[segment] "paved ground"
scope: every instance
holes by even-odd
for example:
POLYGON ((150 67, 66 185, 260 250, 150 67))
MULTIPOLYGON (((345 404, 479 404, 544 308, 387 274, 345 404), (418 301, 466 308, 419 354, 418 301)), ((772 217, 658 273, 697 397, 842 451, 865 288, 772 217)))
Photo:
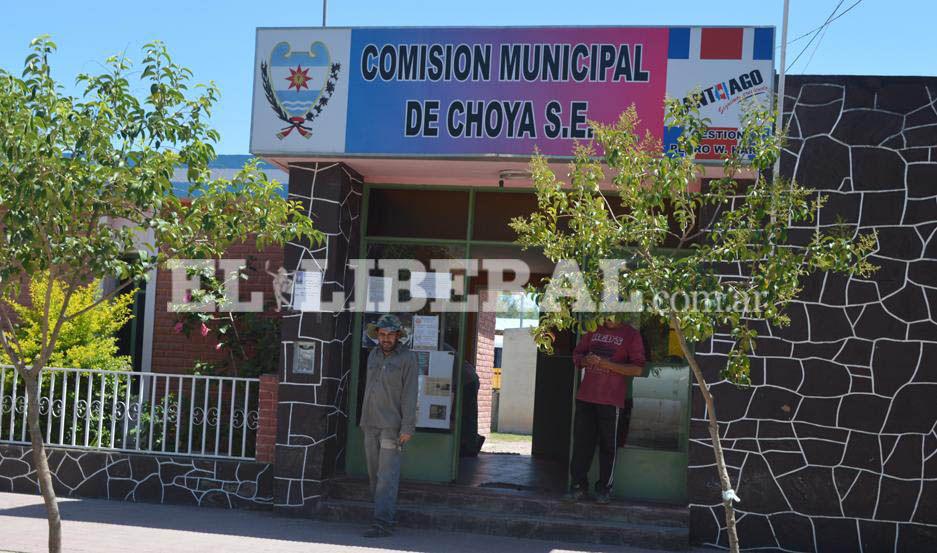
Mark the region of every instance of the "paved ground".
MULTIPOLYGON (((626 553, 647 553, 642 549, 581 546, 566 544, 559 545, 544 541, 402 529, 392 538, 375 541, 359 537, 363 527, 358 525, 328 523, 277 516, 269 512, 229 510, 83 499, 65 499, 60 502, 63 519, 64 551, 68 553, 102 553, 131 551, 135 553, 313 553, 339 551, 400 551, 469 553, 507 551, 511 553, 542 553, 566 551, 602 551, 626 553)), ((0 493, 0 551, 23 553, 40 553, 46 551, 46 529, 45 515, 40 496, 0 493)))
POLYGON ((465 486, 478 487, 497 487, 530 490, 543 493, 559 495, 565 492, 566 476, 565 465, 546 459, 533 457, 529 455, 507 454, 496 454, 482 452, 476 457, 465 457, 460 459, 458 483, 465 486))
POLYGON ((489 453, 503 453, 525 455, 531 455, 532 441, 531 436, 492 433, 487 438, 482 447, 482 452, 489 453))

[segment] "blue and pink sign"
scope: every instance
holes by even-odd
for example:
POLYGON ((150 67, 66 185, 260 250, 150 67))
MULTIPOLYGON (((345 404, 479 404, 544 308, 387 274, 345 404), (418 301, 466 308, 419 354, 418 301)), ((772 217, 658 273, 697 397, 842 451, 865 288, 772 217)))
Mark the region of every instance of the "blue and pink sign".
POLYGON ((684 98, 696 90, 702 92, 702 114, 710 118, 712 135, 696 154, 701 158, 719 158, 734 146, 744 100, 767 100, 773 88, 774 28, 624 27, 539 28, 356 28, 258 29, 250 152, 258 155, 464 157, 529 155, 536 150, 551 156, 569 156, 576 143, 592 138, 586 121, 614 122, 629 105, 635 105, 644 128, 671 150, 679 129, 664 128, 664 98, 684 98))

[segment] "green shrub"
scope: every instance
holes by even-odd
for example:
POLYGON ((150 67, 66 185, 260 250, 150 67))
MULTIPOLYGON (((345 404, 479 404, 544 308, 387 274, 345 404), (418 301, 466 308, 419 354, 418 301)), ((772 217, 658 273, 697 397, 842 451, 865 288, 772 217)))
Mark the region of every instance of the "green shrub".
MULTIPOLYGON (((63 324, 53 353, 46 366, 107 370, 131 370, 130 356, 118 355, 117 333, 132 317, 133 292, 129 292, 101 303, 63 324)), ((30 304, 10 303, 19 321, 14 330, 25 360, 28 365, 39 353, 42 340, 42 322, 45 318, 45 305, 48 282, 47 275, 32 279, 29 290, 30 304)), ((76 289, 68 303, 67 314, 77 313, 94 304, 100 297, 100 280, 95 280, 76 289)), ((61 309, 65 296, 65 288, 57 281, 52 284, 49 300, 49 313, 56 313, 61 309)), ((10 361, 4 353, 0 352, 0 359, 7 365, 10 361)))

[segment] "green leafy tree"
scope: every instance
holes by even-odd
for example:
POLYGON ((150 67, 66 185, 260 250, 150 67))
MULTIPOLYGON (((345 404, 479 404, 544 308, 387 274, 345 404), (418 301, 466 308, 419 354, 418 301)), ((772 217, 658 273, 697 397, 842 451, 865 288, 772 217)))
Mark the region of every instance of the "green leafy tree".
POLYGON ((733 503, 738 500, 728 474, 721 445, 714 401, 691 344, 705 341, 717 333, 729 335, 735 341, 722 370, 722 378, 739 385, 749 385, 749 356, 755 353, 757 333, 751 322, 764 321, 777 328, 791 323, 783 311, 801 289, 801 279, 816 271, 831 271, 867 277, 876 268, 866 259, 876 245, 875 233, 859 234, 856 228, 843 225, 827 230, 818 226, 809 240, 798 239, 789 227, 812 225, 826 197, 793 182, 766 178, 779 155, 783 136, 771 133, 773 114, 750 105, 746 112, 740 146, 724 163, 724 176, 695 192, 692 185, 701 174, 693 154, 701 142, 709 122, 699 116, 698 103, 667 101, 667 125, 683 128, 678 148, 689 155, 662 155, 660 142, 638 132, 639 120, 633 107, 624 112, 615 125, 591 124, 601 157, 591 145, 578 147, 570 167, 568 186, 559 181, 543 157, 536 156, 531 166, 539 207, 531 216, 511 221, 524 247, 539 247, 552 261, 571 260, 576 264, 548 279, 541 325, 533 330, 537 345, 550 352, 556 329, 593 330, 609 319, 623 320, 627 314, 600 308, 604 299, 637 298, 643 311, 669 324, 675 331, 705 404, 725 511, 730 550, 739 550, 733 503), (618 202, 599 190, 607 173, 614 186, 618 202), (741 277, 724 276, 725 263, 741 268, 741 277), (559 292, 548 298, 551 285, 559 292))
POLYGON ((315 243, 322 239, 297 202, 282 199, 279 184, 268 179, 252 161, 230 179, 211 179, 208 165, 220 135, 207 124, 219 92, 214 85, 195 85, 190 70, 175 63, 161 42, 144 45, 139 66, 123 55, 109 58, 100 74, 80 74, 76 80, 77 96, 67 95, 53 78, 50 58, 57 46, 45 36, 34 40, 20 76, 0 69, 0 329, 0 345, 25 383, 32 454, 49 521, 49 551, 61 551, 61 523, 38 419, 39 373, 52 357, 67 325, 123 290, 119 287, 79 310, 71 308, 81 287, 98 278, 113 277, 128 283, 145 279, 151 269, 170 258, 219 258, 229 245, 253 234, 260 248, 304 236, 315 243), (48 278, 34 353, 28 353, 14 331, 15 313, 9 306, 19 297, 21 284, 40 274, 48 278), (185 167, 190 201, 183 201, 173 193, 172 176, 177 167, 185 167), (61 285, 62 300, 54 305, 50 296, 61 285))

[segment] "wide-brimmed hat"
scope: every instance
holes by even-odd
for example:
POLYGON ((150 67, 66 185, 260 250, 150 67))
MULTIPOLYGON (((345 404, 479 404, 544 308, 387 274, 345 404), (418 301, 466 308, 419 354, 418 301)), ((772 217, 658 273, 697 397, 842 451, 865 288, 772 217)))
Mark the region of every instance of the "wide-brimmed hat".
POLYGON ((392 314, 384 314, 374 323, 368 323, 366 327, 367 336, 373 340, 377 340, 377 330, 382 328, 400 332, 400 338, 404 338, 407 334, 406 328, 402 324, 399 318, 392 314))

